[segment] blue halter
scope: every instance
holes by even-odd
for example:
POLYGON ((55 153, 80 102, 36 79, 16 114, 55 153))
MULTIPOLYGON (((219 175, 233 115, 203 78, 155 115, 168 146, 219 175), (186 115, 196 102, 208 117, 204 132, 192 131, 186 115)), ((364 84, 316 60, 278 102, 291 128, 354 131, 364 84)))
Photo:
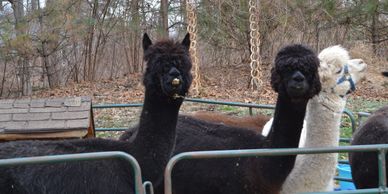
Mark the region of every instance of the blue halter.
POLYGON ((356 87, 354 82, 352 78, 350 72, 349 74, 349 69, 347 64, 345 64, 344 67, 344 72, 342 77, 337 80, 337 85, 338 85, 346 81, 349 81, 350 87, 350 91, 347 92, 347 94, 351 93, 351 92, 355 91, 356 87))

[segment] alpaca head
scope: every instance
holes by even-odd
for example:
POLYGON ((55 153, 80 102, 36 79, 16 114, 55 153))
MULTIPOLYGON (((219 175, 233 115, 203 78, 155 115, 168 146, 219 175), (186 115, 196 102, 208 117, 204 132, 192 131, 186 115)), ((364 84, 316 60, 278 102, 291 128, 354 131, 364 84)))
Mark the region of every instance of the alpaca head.
POLYGON ((163 98, 169 97, 166 99, 175 100, 177 96, 185 96, 188 91, 192 81, 191 69, 192 65, 189 54, 190 38, 188 33, 181 43, 175 42, 170 40, 160 41, 153 44, 148 35, 145 32, 143 39, 144 59, 147 64, 145 73, 143 77, 143 83, 148 93, 154 96, 154 97, 159 96, 163 98))
POLYGON ((320 92, 321 86, 318 73, 319 61, 316 54, 309 48, 305 46, 296 44, 294 45, 290 45, 283 48, 279 51, 275 59, 275 65, 272 69, 271 80, 271 84, 273 89, 280 94, 285 95, 293 101, 307 100, 311 98, 320 92))
POLYGON ((347 50, 338 45, 336 46, 328 47, 320 52, 318 56, 320 60, 320 67, 319 72, 321 80, 322 85, 322 89, 327 92, 332 92, 342 97, 350 93, 355 90, 355 87, 358 81, 362 79, 364 76, 367 65, 363 60, 359 59, 352 59, 351 61, 347 50))

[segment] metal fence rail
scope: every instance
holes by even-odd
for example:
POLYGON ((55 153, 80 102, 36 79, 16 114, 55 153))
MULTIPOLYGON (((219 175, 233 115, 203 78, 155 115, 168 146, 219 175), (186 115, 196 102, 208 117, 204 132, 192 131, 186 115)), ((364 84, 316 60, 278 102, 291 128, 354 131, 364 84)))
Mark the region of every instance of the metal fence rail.
MULTIPOLYGON (((225 105, 230 106, 245 107, 249 108, 249 111, 250 115, 253 115, 253 108, 260 109, 275 109, 275 105, 258 104, 252 103, 231 102, 221 101, 203 99, 195 98, 185 98, 185 101, 190 102, 192 102, 208 104, 225 105)), ((98 109, 117 108, 122 108, 137 107, 141 107, 144 105, 141 103, 134 103, 132 104, 106 104, 92 105, 93 110, 94 109, 98 109)), ((343 114, 346 114, 349 118, 351 122, 352 130, 354 132, 356 128, 356 122, 354 114, 350 111, 346 109, 343 112, 343 114)), ((99 131, 123 131, 127 129, 128 128, 97 128, 94 130, 99 131)), ((349 139, 341 139, 341 141, 345 142, 349 142, 351 140, 349 139)))
POLYGON ((373 189, 366 189, 352 190, 344 191, 326 192, 315 192, 301 193, 304 194, 329 194, 327 193, 336 194, 386 194, 388 193, 386 189, 375 188, 373 189))
MULTIPOLYGON (((175 156, 168 162, 165 172, 165 194, 171 194, 172 190, 171 176, 171 172, 175 164, 181 160, 207 158, 220 158, 243 157, 266 156, 292 155, 299 154, 339 153, 346 152, 352 152, 371 151, 378 152, 379 170, 379 188, 368 189, 348 191, 322 192, 313 192, 308 194, 316 193, 327 194, 325 193, 346 194, 369 193, 373 194, 378 193, 388 193, 386 186, 385 155, 388 149, 388 144, 379 144, 375 145, 349 146, 326 148, 303 148, 281 149, 261 149, 239 150, 206 151, 190 152, 182 153, 175 156)), ((33 164, 45 164, 65 162, 120 158, 129 162, 133 169, 135 186, 134 190, 136 194, 145 194, 147 187, 153 193, 152 183, 148 182, 142 183, 140 167, 135 158, 123 152, 96 152, 94 153, 87 153, 45 156, 5 159, 0 159, 0 167, 9 166, 33 164)), ((244 107, 248 108, 251 115, 254 109, 274 109, 275 105, 268 105, 248 103, 218 101, 192 98, 186 98, 185 101, 192 102, 210 104, 244 107)), ((93 109, 121 108, 136 107, 142 107, 143 103, 137 103, 133 104, 108 104, 92 105, 93 109)), ((360 124, 362 117, 368 117, 370 113, 361 112, 357 113, 358 117, 357 123, 352 112, 346 109, 342 112, 347 115, 351 121, 352 131, 354 132, 357 124, 360 124)), ((97 131, 122 131, 128 128, 96 128, 97 131)), ((351 179, 336 177, 337 180, 347 181, 351 181, 351 179)), ((349 142, 350 139, 341 138, 341 142, 349 142)), ((346 161, 339 161, 339 163, 349 163, 346 161)))
POLYGON ((166 167, 165 174, 165 180, 164 184, 165 188, 165 194, 172 194, 172 188, 171 173, 175 164, 182 160, 195 159, 225 158, 240 157, 270 156, 288 155, 305 154, 335 153, 350 152, 358 152, 373 151, 378 152, 379 188, 374 189, 360 190, 351 191, 331 192, 319 192, 322 193, 344 193, 348 194, 353 193, 388 193, 386 186, 386 173, 385 158, 385 154, 388 149, 388 144, 378 144, 374 145, 348 146, 325 148, 305 148, 271 149, 258 149, 236 150, 208 151, 187 152, 179 154, 171 158, 166 167))
POLYGON ((364 117, 368 117, 372 114, 371 113, 363 112, 357 112, 357 117, 358 115, 357 119, 357 123, 359 127, 360 126, 362 122, 362 118, 364 117))
MULTIPOLYGON (((185 98, 185 101, 190 102, 207 104, 224 105, 228 106, 245 107, 249 109, 249 114, 253 116, 253 108, 258 109, 270 109, 275 110, 275 105, 258 104, 252 103, 230 102, 195 98, 185 98)), ((357 125, 360 125, 362 117, 366 117, 370 115, 370 113, 362 112, 357 112, 357 121, 354 115, 349 109, 344 109, 343 113, 350 119, 352 132, 356 131, 357 125)), ((119 108, 140 107, 144 105, 141 103, 134 103, 132 104, 107 104, 93 105, 92 107, 95 109, 119 108)), ((122 127, 117 128, 96 128, 96 131, 123 131, 128 128, 122 127)), ((343 181, 352 182, 352 180, 348 178, 339 177, 335 177, 335 180, 343 181)), ((351 142, 351 138, 340 138, 340 142, 349 143, 351 142)), ((338 162, 344 164, 349 164, 349 162, 345 160, 342 160, 338 162)))
POLYGON ((57 155, 43 156, 29 157, 6 159, 0 159, 0 167, 7 167, 19 165, 43 164, 49 164, 67 162, 85 161, 107 159, 112 159, 116 158, 118 159, 122 159, 128 162, 132 167, 134 174, 134 188, 135 194, 145 194, 145 192, 142 183, 142 179, 140 167, 138 163, 135 158, 128 154, 124 152, 114 151, 109 152, 99 152, 89 153, 71 154, 57 155))

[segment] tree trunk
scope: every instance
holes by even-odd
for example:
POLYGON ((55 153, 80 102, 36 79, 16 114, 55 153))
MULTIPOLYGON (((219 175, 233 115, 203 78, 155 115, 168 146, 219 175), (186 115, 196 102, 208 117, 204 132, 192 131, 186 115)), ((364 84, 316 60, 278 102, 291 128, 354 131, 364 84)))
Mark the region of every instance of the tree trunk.
MULTIPOLYGON (((19 58, 17 61, 18 71, 19 69, 18 75, 20 80, 22 95, 31 95, 32 91, 32 87, 31 83, 30 74, 29 64, 25 56, 22 56, 22 53, 19 53, 19 58)), ((23 18, 24 17, 24 13, 23 0, 13 0, 15 1, 11 1, 13 10, 14 10, 15 23, 16 37, 22 36, 26 34, 26 29, 25 22, 23 18)))
MULTIPOLYGON (((93 75, 93 70, 96 69, 92 66, 95 65, 92 63, 93 59, 93 45, 95 29, 95 23, 94 23, 90 25, 88 31, 88 35, 85 42, 86 42, 86 46, 85 51, 86 51, 85 56, 85 71, 84 71, 86 75, 85 76, 88 81, 92 81, 93 75)), ((94 20, 95 21, 97 21, 97 16, 99 3, 98 0, 95 0, 93 3, 92 11, 91 16, 94 20)))
POLYGON ((319 41, 320 33, 319 23, 318 21, 315 25, 315 50, 318 52, 320 49, 319 41))
POLYGON ((78 50, 77 47, 76 42, 73 42, 73 50, 72 48, 73 52, 74 60, 74 65, 73 80, 77 83, 79 83, 80 79, 79 81, 79 67, 77 61, 78 61, 77 50, 78 50))
MULTIPOLYGON (((49 50, 49 48, 54 48, 56 44, 59 44, 55 41, 53 41, 49 43, 47 39, 43 39, 40 43, 41 43, 41 50, 40 54, 42 58, 42 65, 45 70, 44 73, 46 73, 48 82, 48 85, 51 89, 59 86, 60 82, 60 76, 62 75, 59 75, 56 62, 54 62, 50 63, 50 56, 52 57, 56 54, 52 52, 54 51, 49 50)), ((44 23, 44 12, 45 11, 40 8, 39 2, 38 1, 39 19, 39 29, 41 34, 45 33, 48 30, 44 23)), ((46 4, 46 8, 47 9, 53 9, 49 7, 47 7, 48 6, 53 6, 49 4, 46 4)), ((46 3, 50 3, 48 0, 46 3)))
POLYGON ((132 20, 131 22, 132 30, 130 34, 131 48, 130 50, 132 51, 131 56, 131 63, 134 68, 135 68, 135 72, 140 72, 142 68, 141 67, 141 63, 139 63, 139 58, 140 52, 139 48, 140 44, 140 24, 139 1, 137 0, 132 0, 131 3, 131 10, 132 20))
POLYGON ((31 0, 31 10, 33 11, 37 10, 38 5, 39 1, 38 3, 39 0, 31 0))
POLYGON ((109 79, 112 80, 113 80, 113 75, 114 69, 116 65, 115 66, 116 62, 116 42, 113 42, 112 57, 111 62, 111 66, 109 79))
POLYGON ((376 56, 377 54, 377 46, 379 43, 379 39, 377 27, 378 13, 378 2, 375 1, 375 9, 374 9, 372 14, 371 29, 371 39, 373 51, 376 56))
POLYGON ((1 84, 0 95, 0 97, 2 97, 4 92, 5 86, 6 77, 7 67, 7 61, 4 62, 4 67, 3 72, 1 84))
POLYGON ((161 18, 160 16, 161 22, 161 30, 160 34, 162 38, 168 38, 169 34, 168 33, 168 0, 161 0, 160 12, 161 18))
POLYGON ((105 3, 104 7, 102 11, 102 14, 101 19, 97 14, 96 17, 98 23, 97 24, 99 30, 97 38, 95 47, 94 49, 92 71, 92 80, 95 80, 95 77, 97 73, 97 71, 96 66, 97 68, 99 54, 100 48, 104 48, 107 41, 106 42, 107 36, 105 35, 103 35, 104 26, 103 25, 105 21, 105 18, 107 14, 111 0, 106 0, 105 3))

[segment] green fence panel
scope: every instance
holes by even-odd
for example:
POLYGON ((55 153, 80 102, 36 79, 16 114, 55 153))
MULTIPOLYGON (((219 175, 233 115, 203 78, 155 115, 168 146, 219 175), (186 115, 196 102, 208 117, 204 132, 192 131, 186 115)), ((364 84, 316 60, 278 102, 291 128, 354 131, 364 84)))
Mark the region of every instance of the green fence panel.
MULTIPOLYGON (((388 149, 388 144, 377 144, 375 145, 347 146, 338 147, 318 148, 294 148, 272 149, 258 149, 236 150, 207 151, 203 151, 187 152, 178 154, 171 158, 166 167, 165 174, 165 180, 164 184, 165 188, 165 194, 172 194, 172 189, 171 174, 172 170, 176 163, 182 160, 195 159, 225 158, 240 157, 270 156, 305 154, 335 153, 352 152, 357 152, 374 151, 379 153, 379 188, 376 190, 367 190, 368 192, 373 193, 380 193, 386 191, 386 187, 385 168, 386 170, 385 161, 385 153, 388 149)), ((349 193, 353 192, 356 193, 362 193, 363 191, 359 192, 349 191, 349 193)), ((335 192, 320 192, 323 193, 337 193, 335 192)), ((341 193, 347 193, 348 191, 344 191, 341 193)))
MULTIPOLYGON (((212 100, 195 98, 185 98, 185 101, 189 102, 202 103, 208 104, 225 105, 230 106, 245 107, 249 108, 249 111, 252 116, 252 108, 261 109, 275 109, 275 105, 258 104, 250 103, 233 102, 221 101, 212 100)), ((93 110, 94 109, 99 109, 118 108, 141 107, 144 105, 141 103, 134 103, 132 104, 102 104, 92 105, 93 110)), ((354 132, 356 128, 356 121, 354 116, 352 112, 347 109, 343 110, 343 114, 345 114, 349 117, 351 122, 352 130, 354 132)), ((96 128, 96 131, 123 131, 127 129, 128 128, 96 128)), ((348 142, 351 140, 349 139, 343 139, 344 142, 348 142)))

